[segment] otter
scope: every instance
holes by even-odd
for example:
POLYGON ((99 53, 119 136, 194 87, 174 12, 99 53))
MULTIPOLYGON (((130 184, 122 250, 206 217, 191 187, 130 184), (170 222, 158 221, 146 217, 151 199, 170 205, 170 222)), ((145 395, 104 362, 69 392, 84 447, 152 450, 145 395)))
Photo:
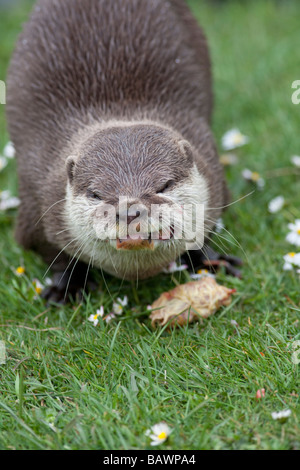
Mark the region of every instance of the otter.
MULTIPOLYGON (((100 209, 109 205, 116 207, 121 196, 148 209, 154 204, 176 204, 179 208, 186 204, 202 204, 205 208, 204 238, 206 239, 228 201, 228 191, 210 127, 212 108, 212 86, 210 58, 205 35, 183 0, 39 0, 18 40, 10 65, 7 83, 7 114, 8 128, 17 156, 20 204, 15 238, 26 249, 36 250, 54 272, 53 283, 46 296, 48 300, 59 301, 83 287, 90 264, 121 279, 144 279, 155 275, 187 250, 183 240, 159 239, 152 243, 151 237, 135 248, 120 237, 103 240, 97 235, 103 221, 100 209)), ((119 224, 111 221, 109 230, 119 224)), ((196 250, 191 258, 198 258, 196 250)))

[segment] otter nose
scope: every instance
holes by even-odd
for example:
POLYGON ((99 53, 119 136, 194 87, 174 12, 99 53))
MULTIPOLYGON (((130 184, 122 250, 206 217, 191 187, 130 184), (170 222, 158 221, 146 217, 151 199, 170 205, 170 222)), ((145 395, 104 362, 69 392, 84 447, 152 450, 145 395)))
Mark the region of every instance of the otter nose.
POLYGON ((140 216, 140 212, 138 210, 135 215, 128 215, 127 213, 127 223, 128 225, 138 217, 140 216))
POLYGON ((117 221, 118 224, 120 220, 120 218, 123 222, 127 221, 127 225, 128 225, 138 217, 140 216, 140 211, 136 211, 136 214, 134 215, 129 215, 128 212, 122 213, 120 213, 116 215, 117 221))

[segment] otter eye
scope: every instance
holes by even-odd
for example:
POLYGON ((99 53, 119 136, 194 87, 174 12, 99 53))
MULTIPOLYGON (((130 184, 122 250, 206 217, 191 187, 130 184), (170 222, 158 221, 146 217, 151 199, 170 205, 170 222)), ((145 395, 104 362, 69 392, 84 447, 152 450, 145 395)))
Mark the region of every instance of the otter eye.
POLYGON ((166 191, 172 187, 173 185, 174 187, 175 182, 172 180, 170 180, 161 187, 160 190, 157 191, 157 195, 158 193, 162 193, 166 191))
POLYGON ((101 200, 102 198, 96 193, 90 190, 88 190, 87 193, 87 197, 90 199, 97 200, 101 200))

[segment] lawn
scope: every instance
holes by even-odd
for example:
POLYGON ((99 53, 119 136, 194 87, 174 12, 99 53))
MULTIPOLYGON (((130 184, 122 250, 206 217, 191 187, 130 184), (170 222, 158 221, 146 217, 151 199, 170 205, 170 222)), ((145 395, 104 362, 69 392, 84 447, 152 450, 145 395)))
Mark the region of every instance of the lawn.
MULTIPOLYGON (((215 102, 213 129, 221 154, 221 137, 229 128, 238 127, 249 139, 249 143, 235 151, 239 162, 225 169, 234 202, 223 215, 226 230, 213 240, 219 247, 244 259, 243 277, 240 281, 221 272, 216 276, 220 283, 237 290, 231 305, 218 311, 214 316, 191 326, 169 331, 152 330, 146 307, 165 290, 189 279, 188 273, 162 274, 137 286, 98 274, 99 289, 87 297, 85 303, 48 309, 40 298, 34 298, 32 279, 42 280, 47 267, 35 254, 23 251, 13 239, 16 211, 0 212, 0 339, 6 344, 7 360, 0 367, 0 449, 151 449, 150 442, 144 431, 164 420, 173 430, 161 449, 300 449, 299 413, 299 366, 292 361, 292 343, 299 338, 300 280, 295 271, 283 271, 283 255, 296 249, 285 240, 289 224, 299 217, 300 171, 291 165, 290 156, 300 154, 299 133, 300 107, 291 103, 291 83, 299 78, 299 5, 297 0, 277 1, 210 1, 190 0, 190 5, 205 30, 210 46, 213 63, 215 102), (129 304, 120 320, 107 324, 102 321, 95 327, 87 318, 102 305, 109 312, 115 297, 129 297, 129 304), (259 190, 240 175, 245 168, 259 172, 265 180, 265 188, 259 190), (268 212, 268 201, 281 194, 287 203, 276 215, 268 212), (291 414, 285 423, 272 419, 272 412, 291 409, 291 414), (25 266, 25 274, 19 277, 14 273, 17 266, 25 266), (256 391, 265 388, 265 398, 256 399, 256 391)), ((4 81, 9 59, 17 36, 33 2, 23 0, 21 7, 0 14, 0 79, 4 81)), ((9 189, 17 195, 15 162, 11 161, 0 174, 0 190, 9 189)), ((0 105, 0 150, 9 139, 5 129, 5 106, 0 105)))

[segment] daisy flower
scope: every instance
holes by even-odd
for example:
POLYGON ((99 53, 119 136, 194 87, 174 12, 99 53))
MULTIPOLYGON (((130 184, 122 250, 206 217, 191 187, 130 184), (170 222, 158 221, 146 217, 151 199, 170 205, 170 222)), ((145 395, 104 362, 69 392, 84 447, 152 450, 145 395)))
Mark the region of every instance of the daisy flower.
POLYGON ((123 312, 124 306, 125 308, 128 304, 128 297, 126 296, 122 299, 118 297, 116 302, 113 303, 113 313, 117 315, 121 315, 123 312))
POLYGON ((294 224, 288 224, 288 228, 291 230, 290 232, 286 237, 286 241, 296 246, 300 246, 300 219, 296 219, 294 224))
POLYGON ((33 282, 34 289, 37 295, 40 295, 42 291, 44 288, 44 287, 40 282, 38 279, 34 279, 33 282))
POLYGON ((8 142, 4 148, 3 153, 4 157, 9 158, 14 158, 15 156, 15 150, 14 146, 12 142, 8 142))
POLYGON ((272 412, 272 418, 275 420, 286 420, 291 414, 291 410, 289 409, 278 412, 272 412))
POLYGON ((89 316, 88 321, 93 322, 94 326, 98 326, 97 325, 99 321, 99 317, 101 317, 101 319, 104 315, 104 308, 102 305, 96 312, 96 314, 93 314, 89 316))
POLYGON ((282 196, 277 196, 277 197, 271 200, 268 205, 268 209, 270 213, 276 213, 281 210, 284 205, 285 201, 284 197, 282 196))
POLYGON ((215 275, 211 273, 206 269, 201 269, 197 271, 197 273, 190 274, 190 277, 195 280, 199 280, 203 278, 204 277, 210 277, 215 278, 215 275))
POLYGON ((20 202, 19 198, 15 197, 12 197, 10 192, 9 190, 5 190, 0 192, 0 210, 6 211, 6 210, 18 207, 20 203, 20 202))
POLYGON ((252 171, 248 169, 244 169, 242 172, 242 175, 244 179, 255 183, 257 184, 258 189, 262 189, 265 185, 265 182, 258 172, 252 172, 252 171))
MULTIPOLYGON (((291 252, 283 256, 284 262, 283 270, 291 270, 295 267, 296 267, 300 268, 300 253, 291 252)), ((297 271, 300 272, 300 270, 297 271)))
POLYGON ((113 313, 108 313, 110 314, 106 315, 105 319, 106 323, 110 323, 112 320, 116 318, 116 315, 113 313))
POLYGON ((291 157, 291 163, 297 167, 299 167, 300 169, 300 156, 295 155, 291 157))
POLYGON ((222 146, 224 150, 231 150, 238 147, 245 145, 249 140, 249 138, 242 134, 239 130, 235 128, 228 131, 223 135, 222 140, 222 146))
POLYGON ((185 264, 178 266, 176 262, 174 261, 175 262, 171 262, 168 267, 163 269, 163 272, 166 273, 170 273, 179 272, 184 270, 188 268, 189 267, 185 264))
POLYGON ((25 268, 23 266, 19 266, 15 271, 15 274, 20 277, 21 276, 25 273, 25 268))
POLYGON ((156 446, 161 444, 166 441, 166 440, 171 433, 172 431, 170 427, 164 422, 161 422, 151 427, 151 429, 147 430, 145 434, 152 439, 151 446, 156 446))

